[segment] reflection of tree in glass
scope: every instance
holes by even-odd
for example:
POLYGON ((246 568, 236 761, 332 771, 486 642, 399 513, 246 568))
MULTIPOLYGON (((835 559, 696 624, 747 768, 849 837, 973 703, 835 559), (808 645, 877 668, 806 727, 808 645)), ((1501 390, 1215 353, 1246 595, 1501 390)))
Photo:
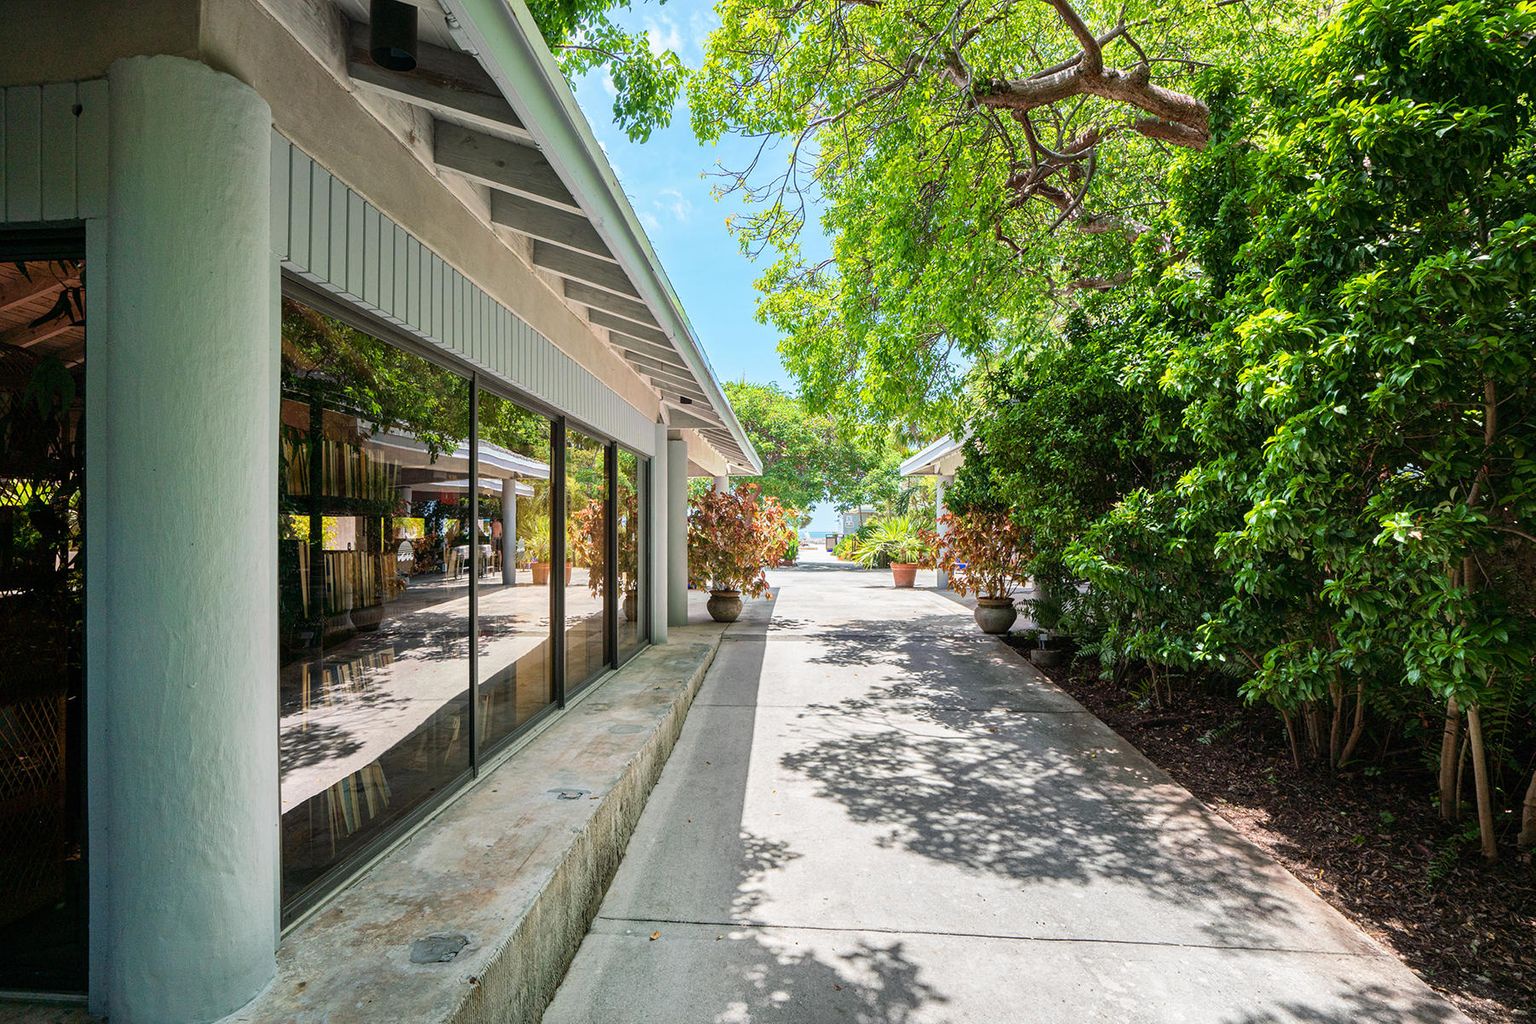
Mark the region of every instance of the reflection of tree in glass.
POLYGON ((468 438, 469 380, 291 300, 283 300, 282 337, 283 386, 286 391, 299 392, 329 408, 348 411, 371 425, 376 431, 393 430, 411 434, 425 444, 434 458, 468 438))

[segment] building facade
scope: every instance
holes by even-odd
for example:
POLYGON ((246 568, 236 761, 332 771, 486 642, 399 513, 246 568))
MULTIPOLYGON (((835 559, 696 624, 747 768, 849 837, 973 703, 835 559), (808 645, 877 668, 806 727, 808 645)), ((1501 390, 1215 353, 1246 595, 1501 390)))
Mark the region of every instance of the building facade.
POLYGON ((270 981, 281 935, 416 825, 686 614, 685 479, 761 471, 664 273, 521 0, 157 0, 40 5, 2 0, 8 60, 0 67, 0 824, 0 990, 76 994, 114 1021, 208 1021, 235 1011, 270 981))

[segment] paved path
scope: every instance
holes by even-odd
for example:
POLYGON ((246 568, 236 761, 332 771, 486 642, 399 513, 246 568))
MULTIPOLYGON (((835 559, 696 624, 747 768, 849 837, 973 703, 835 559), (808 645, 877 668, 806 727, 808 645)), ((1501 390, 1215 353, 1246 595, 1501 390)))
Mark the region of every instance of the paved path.
POLYGON ((893 1024, 1200 1022, 1219 1024, 1466 1022, 1396 961, 1004 646, 975 632, 966 610, 934 592, 892 591, 886 575, 811 563, 775 574, 778 600, 758 603, 729 631, 591 931, 547 1016, 545 1024, 728 1024, 766 1022, 893 1024))

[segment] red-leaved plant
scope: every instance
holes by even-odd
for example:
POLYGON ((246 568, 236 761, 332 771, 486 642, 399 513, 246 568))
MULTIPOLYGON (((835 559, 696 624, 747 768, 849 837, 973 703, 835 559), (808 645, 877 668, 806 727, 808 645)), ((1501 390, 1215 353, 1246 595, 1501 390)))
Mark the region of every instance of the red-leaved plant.
POLYGON ((769 591, 764 569, 783 549, 787 518, 784 510, 775 499, 762 497, 757 485, 740 485, 734 492, 708 491, 691 500, 688 521, 688 564, 690 583, 696 588, 714 591, 733 591, 755 598, 769 591))
POLYGON ((937 551, 937 565, 949 576, 951 588, 958 594, 1000 599, 1011 597, 1024 581, 1032 552, 1023 531, 1005 512, 950 513, 939 518, 940 532, 928 536, 937 551))

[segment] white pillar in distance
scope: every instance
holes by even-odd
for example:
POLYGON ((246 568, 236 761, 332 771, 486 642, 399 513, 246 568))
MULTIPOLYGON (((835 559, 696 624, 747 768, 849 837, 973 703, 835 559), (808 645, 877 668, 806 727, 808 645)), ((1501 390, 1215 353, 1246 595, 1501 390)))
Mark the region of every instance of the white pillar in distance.
POLYGON ((686 626, 688 618, 687 513, 688 473, 687 442, 680 437, 672 437, 669 432, 667 444, 667 565, 668 623, 673 626, 686 626))

